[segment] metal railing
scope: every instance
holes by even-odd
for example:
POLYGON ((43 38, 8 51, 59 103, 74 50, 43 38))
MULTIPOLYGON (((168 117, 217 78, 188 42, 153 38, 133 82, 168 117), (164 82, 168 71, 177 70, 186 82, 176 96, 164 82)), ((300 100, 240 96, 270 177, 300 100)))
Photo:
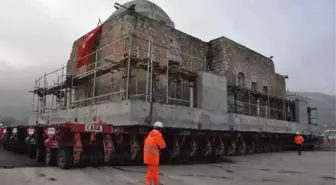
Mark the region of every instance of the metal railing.
POLYGON ((295 116, 293 112, 288 112, 288 108, 279 106, 279 108, 275 108, 267 105, 268 104, 264 105, 260 103, 251 103, 240 101, 228 100, 228 112, 247 115, 251 116, 260 117, 271 119, 281 120, 290 121, 295 121, 295 116))

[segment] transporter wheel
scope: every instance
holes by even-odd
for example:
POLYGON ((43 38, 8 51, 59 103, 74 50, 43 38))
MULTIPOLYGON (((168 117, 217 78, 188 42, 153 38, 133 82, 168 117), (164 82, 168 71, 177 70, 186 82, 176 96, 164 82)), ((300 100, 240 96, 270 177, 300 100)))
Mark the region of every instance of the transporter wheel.
POLYGON ((110 158, 108 162, 106 163, 109 165, 110 165, 114 166, 118 164, 118 154, 114 153, 112 153, 110 158))
POLYGON ((263 148, 262 144, 258 143, 257 148, 256 154, 257 153, 263 153, 263 148))
POLYGON ((47 148, 45 151, 45 164, 47 165, 56 166, 57 164, 57 151, 56 153, 55 149, 47 148))
POLYGON ((24 152, 24 144, 23 144, 18 141, 17 140, 16 148, 17 146, 16 151, 18 154, 23 154, 24 152))
POLYGON ((162 156, 160 156, 160 163, 165 164, 171 164, 173 160, 172 155, 172 151, 168 149, 166 149, 162 152, 162 156))
POLYGON ((160 157, 160 161, 161 159, 163 164, 178 164, 180 161, 181 157, 180 153, 177 153, 173 150, 175 149, 164 149, 163 152, 163 154, 161 158, 160 157))
POLYGON ((80 159, 79 163, 74 166, 81 168, 84 168, 89 165, 89 156, 87 151, 83 150, 80 155, 80 159))
POLYGON ((252 141, 251 143, 247 145, 247 154, 251 154, 255 153, 255 147, 256 149, 255 142, 252 141))
POLYGON ((104 156, 103 151, 102 151, 98 149, 93 149, 91 152, 90 159, 90 163, 93 167, 97 167, 103 164, 104 160, 104 156))
POLYGON ((35 158, 37 162, 43 162, 45 159, 45 155, 44 157, 45 153, 45 150, 44 152, 42 147, 37 145, 36 150, 36 154, 35 158))
POLYGON ((266 153, 270 152, 270 149, 269 144, 264 144, 264 153, 266 153))
POLYGON ((70 169, 68 168, 72 167, 74 158, 73 157, 73 153, 71 149, 66 148, 63 148, 59 149, 59 150, 57 163, 59 168, 64 169, 70 169))
POLYGON ((237 149, 236 144, 233 140, 229 146, 228 145, 227 151, 227 155, 230 156, 235 156, 236 154, 236 147, 237 149))
POLYGON ((17 150, 18 152, 17 148, 17 144, 16 140, 13 140, 12 145, 12 150, 14 153, 18 153, 17 150))
POLYGON ((129 153, 127 152, 123 152, 119 154, 118 157, 118 164, 123 165, 128 165, 130 162, 131 157, 129 153))
POLYGON ((242 143, 242 145, 241 143, 239 147, 237 147, 238 152, 237 150, 236 155, 245 155, 247 151, 247 149, 246 151, 247 147, 245 143, 242 143))
POLYGON ((30 144, 28 144, 28 149, 27 153, 29 158, 34 159, 36 156, 36 145, 30 144))
POLYGON ((130 154, 130 159, 132 164, 139 165, 143 163, 143 152, 140 150, 141 151, 133 152, 130 154))

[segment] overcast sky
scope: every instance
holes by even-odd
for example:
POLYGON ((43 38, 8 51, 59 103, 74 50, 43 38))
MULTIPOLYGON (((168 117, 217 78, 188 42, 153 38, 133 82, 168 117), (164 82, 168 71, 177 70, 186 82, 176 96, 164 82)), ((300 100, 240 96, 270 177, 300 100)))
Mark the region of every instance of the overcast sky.
MULTIPOLYGON (((165 10, 174 22, 177 29, 206 41, 222 36, 230 38, 266 56, 273 56, 277 73, 289 75, 288 83, 289 89, 294 90, 322 92, 335 95, 335 39, 335 0, 204 0, 152 0, 158 5, 165 10)), ((0 89, 7 79, 13 78, 15 72, 15 79, 25 79, 25 75, 31 76, 43 74, 45 70, 52 70, 65 63, 69 57, 73 41, 96 26, 98 19, 106 20, 114 10, 113 5, 115 1, 111 0, 0 0, 0 89), (31 70, 25 72, 26 68, 31 70)), ((124 4, 125 0, 120 0, 119 2, 124 4)))

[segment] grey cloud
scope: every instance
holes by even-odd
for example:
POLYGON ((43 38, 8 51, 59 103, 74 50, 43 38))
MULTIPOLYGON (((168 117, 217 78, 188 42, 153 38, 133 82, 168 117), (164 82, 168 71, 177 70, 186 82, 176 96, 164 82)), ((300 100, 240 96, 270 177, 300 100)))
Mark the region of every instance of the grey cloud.
MULTIPOLYGON (((317 91, 335 95, 335 0, 322 0, 318 1, 310 0, 276 0, 272 1, 266 0, 207 0, 182 1, 172 0, 156 0, 155 2, 164 9, 175 23, 177 29, 207 41, 223 35, 267 56, 275 56, 274 60, 277 72, 289 75, 288 85, 290 89, 305 91, 317 91)), ((112 0, 98 0, 94 1, 88 0, 61 0, 57 1, 47 0, 33 0, 27 1, 11 0, 2 2, 0 6, 0 48, 6 48, 7 50, 0 51, 0 57, 12 66, 25 65, 35 72, 24 72, 16 75, 43 75, 45 69, 49 71, 64 64, 68 59, 73 41, 93 28, 100 17, 104 21, 114 10, 112 0), (15 58, 12 53, 17 54, 15 58)), ((123 3, 127 0, 120 0, 119 3, 123 3)), ((5 74, 1 74, 0 78, 4 78, 5 74)), ((0 59, 0 65, 4 64, 0 59)))
MULTIPOLYGON (((162 7, 175 23, 177 29, 206 41, 222 36, 230 38, 266 56, 275 56, 274 62, 277 72, 289 75, 288 85, 291 90, 324 92, 330 94, 335 94, 335 0, 329 0, 205 0, 152 0, 157 4, 162 7)), ((99 18, 104 21, 111 15, 114 10, 113 4, 115 1, 105 0, 2 0, 0 6, 0 111, 6 115, 14 115, 18 118, 24 118, 30 114, 32 95, 27 92, 33 88, 35 79, 46 72, 59 68, 68 61, 73 41, 89 31, 96 25, 99 18)), ((119 0, 120 4, 128 0, 119 0)))

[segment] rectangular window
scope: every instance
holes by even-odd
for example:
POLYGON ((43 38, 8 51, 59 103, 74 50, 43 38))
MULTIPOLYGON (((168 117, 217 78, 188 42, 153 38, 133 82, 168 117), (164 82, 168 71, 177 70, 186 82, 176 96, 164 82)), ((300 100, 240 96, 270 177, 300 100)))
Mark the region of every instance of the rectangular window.
POLYGON ((257 82, 253 81, 252 81, 251 85, 251 89, 254 91, 257 91, 257 82))

